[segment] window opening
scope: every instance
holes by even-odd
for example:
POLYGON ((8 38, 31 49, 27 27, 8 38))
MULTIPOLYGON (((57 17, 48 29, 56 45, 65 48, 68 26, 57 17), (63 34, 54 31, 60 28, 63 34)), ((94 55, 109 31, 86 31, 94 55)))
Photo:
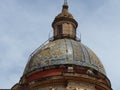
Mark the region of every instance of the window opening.
POLYGON ((62 35, 62 25, 58 25, 57 30, 58 28, 58 36, 61 37, 62 35))

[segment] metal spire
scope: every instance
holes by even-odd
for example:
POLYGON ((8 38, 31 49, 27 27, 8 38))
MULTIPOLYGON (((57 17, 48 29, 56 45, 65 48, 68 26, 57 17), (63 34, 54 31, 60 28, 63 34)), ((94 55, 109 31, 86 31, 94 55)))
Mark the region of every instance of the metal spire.
POLYGON ((68 9, 68 4, 67 0, 64 0, 63 9, 64 11, 64 9, 68 9))
POLYGON ((68 5, 67 0, 64 0, 64 5, 67 6, 68 5))

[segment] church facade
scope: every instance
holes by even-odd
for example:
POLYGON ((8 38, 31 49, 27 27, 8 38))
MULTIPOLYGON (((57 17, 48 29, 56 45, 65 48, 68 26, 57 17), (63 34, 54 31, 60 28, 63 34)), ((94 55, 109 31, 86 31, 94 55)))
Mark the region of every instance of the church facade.
POLYGON ((77 22, 72 15, 68 10, 69 6, 68 7, 67 1, 65 1, 62 7, 62 12, 56 16, 52 24, 53 30, 53 37, 49 39, 49 43, 44 44, 40 47, 34 52, 31 55, 30 59, 26 65, 23 75, 18 83, 11 88, 11 90, 112 90, 110 80, 108 79, 103 65, 99 59, 93 51, 89 48, 83 44, 82 44, 80 39, 76 36, 78 23, 77 22))

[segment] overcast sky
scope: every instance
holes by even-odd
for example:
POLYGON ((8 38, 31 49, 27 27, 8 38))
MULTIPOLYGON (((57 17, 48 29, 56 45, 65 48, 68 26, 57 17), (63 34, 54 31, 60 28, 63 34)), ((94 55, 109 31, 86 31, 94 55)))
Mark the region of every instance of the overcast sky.
MULTIPOLYGON (((23 73, 26 64, 28 60, 30 54, 45 41, 48 40, 48 35, 50 31, 52 31, 51 23, 56 15, 61 12, 61 7, 63 3, 63 0, 0 0, 0 88, 11 88, 14 84, 18 82, 23 73)), ((69 6, 69 11, 73 14, 74 18, 78 21, 79 24, 78 31, 81 32, 82 38, 82 43, 86 45, 94 51, 101 60, 106 70, 108 78, 109 78, 112 84, 112 86, 113 90, 120 90, 120 57, 120 0, 68 0, 69 6)))

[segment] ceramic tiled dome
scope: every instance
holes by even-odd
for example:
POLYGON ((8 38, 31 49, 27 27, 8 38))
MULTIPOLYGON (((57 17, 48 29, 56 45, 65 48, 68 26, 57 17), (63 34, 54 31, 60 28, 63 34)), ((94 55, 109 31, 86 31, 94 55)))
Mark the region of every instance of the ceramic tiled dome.
POLYGON ((36 70, 43 67, 54 65, 68 64, 72 64, 84 67, 88 67, 98 71, 103 74, 105 74, 105 70, 102 64, 98 58, 91 49, 90 49, 81 43, 70 39, 62 39, 60 40, 56 40, 47 44, 43 46, 39 49, 36 52, 31 58, 27 65, 24 73, 26 73, 30 72, 34 70, 36 70))

